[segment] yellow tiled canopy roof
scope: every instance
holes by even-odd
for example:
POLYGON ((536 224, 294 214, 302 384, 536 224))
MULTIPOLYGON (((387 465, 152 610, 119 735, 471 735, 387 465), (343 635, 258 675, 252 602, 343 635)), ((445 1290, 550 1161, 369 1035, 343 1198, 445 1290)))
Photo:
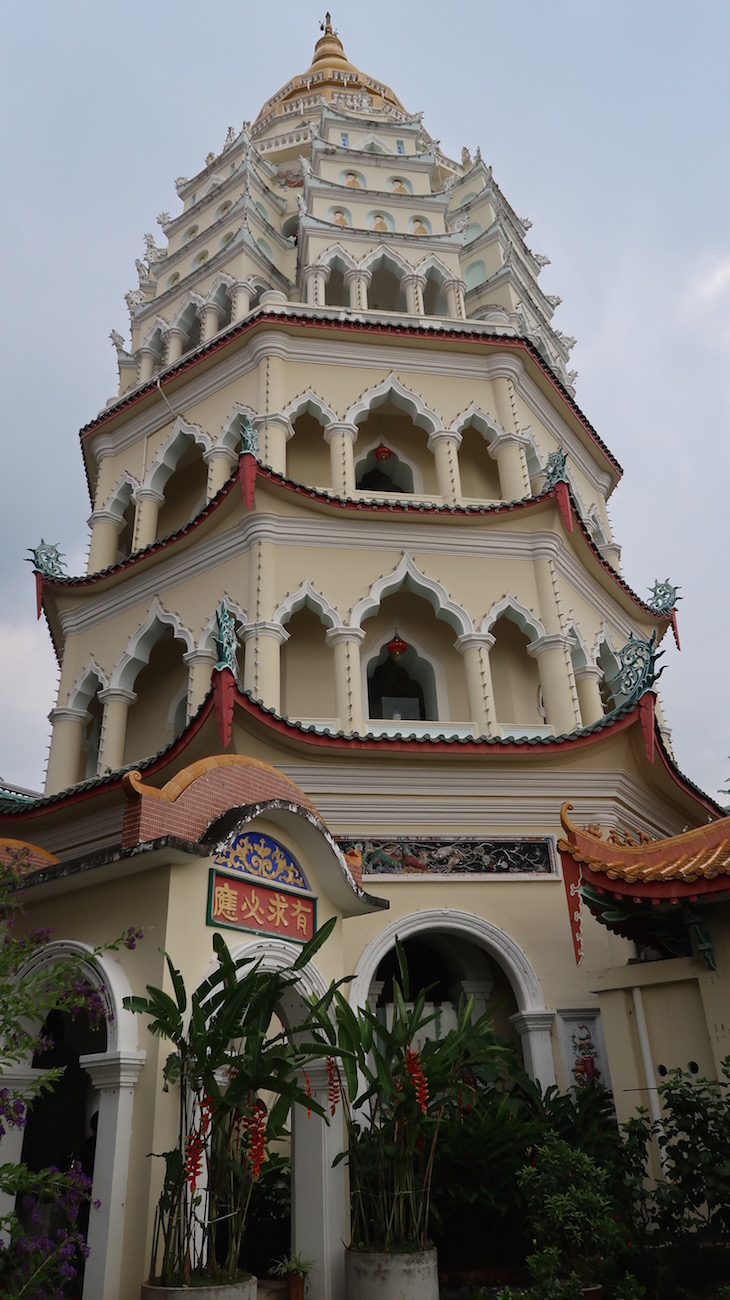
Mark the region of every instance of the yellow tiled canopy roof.
POLYGON ((557 846, 594 872, 604 874, 608 879, 647 883, 710 881, 724 875, 730 875, 730 816, 676 836, 656 841, 641 835, 639 844, 629 835, 604 839, 597 833, 598 828, 583 829, 575 825, 568 815, 574 806, 567 801, 561 808, 561 821, 565 834, 557 846))

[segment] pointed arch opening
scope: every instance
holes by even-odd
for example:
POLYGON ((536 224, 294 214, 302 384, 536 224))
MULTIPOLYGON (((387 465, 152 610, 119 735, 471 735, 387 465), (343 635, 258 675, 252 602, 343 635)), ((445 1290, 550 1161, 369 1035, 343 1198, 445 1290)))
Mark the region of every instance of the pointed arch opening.
POLYGON ((527 646, 534 638, 532 630, 526 630, 525 621, 518 611, 507 606, 492 625, 490 630, 496 641, 490 652, 490 661, 496 718, 503 736, 532 736, 548 733, 537 662, 528 653, 527 646))
POLYGON ((165 496, 157 516, 156 538, 165 537, 178 530, 201 510, 206 502, 208 473, 202 453, 210 447, 210 438, 195 426, 186 424, 178 418, 171 434, 159 452, 147 476, 146 485, 165 496))
POLYGON ((459 450, 459 461, 463 495, 470 499, 493 502, 502 501, 502 494, 497 464, 489 454, 487 440, 483 431, 473 420, 461 430, 462 441, 459 450))
POLYGON ((358 441, 363 448, 370 448, 356 465, 356 482, 358 487, 368 491, 413 492, 430 496, 439 495, 434 456, 428 448, 426 432, 417 426, 411 413, 396 400, 394 394, 389 394, 356 419, 359 432, 358 441), (381 487, 376 486, 381 474, 385 484, 381 487))
POLYGON ((368 290, 368 310, 392 312, 405 312, 407 307, 405 292, 402 285, 402 281, 405 270, 404 266, 385 250, 375 259, 369 261, 368 267, 372 272, 372 278, 368 290))
POLYGON ((447 317, 449 314, 447 300, 444 287, 446 277, 440 267, 431 265, 426 271, 422 292, 423 299, 424 313, 427 316, 447 317))
POLYGON ((388 447, 384 448, 389 454, 384 456, 382 447, 379 443, 377 447, 371 447, 367 454, 355 463, 355 478, 356 488, 361 491, 375 493, 387 492, 407 495, 415 492, 413 468, 388 447))
POLYGON ((139 761, 169 744, 172 738, 169 727, 171 705, 174 701, 172 727, 180 721, 180 731, 184 727, 188 677, 188 669, 183 657, 188 648, 185 641, 179 639, 172 625, 156 622, 150 630, 149 639, 138 646, 135 659, 128 676, 132 678, 130 686, 137 697, 128 710, 124 754, 124 765, 139 761))
POLYGON ((74 783, 95 777, 98 772, 99 752, 103 707, 98 694, 107 684, 106 679, 91 658, 87 667, 70 694, 68 702, 68 707, 85 712, 85 717, 81 733, 76 772, 74 783))
POLYGON ((330 489, 332 485, 331 461, 329 447, 324 438, 324 433, 327 425, 321 411, 311 403, 299 410, 292 422, 293 435, 286 447, 287 465, 287 477, 308 485, 330 489))
POLYGON ((596 661, 601 670, 601 677, 599 683, 599 687, 604 710, 604 714, 608 714, 625 702, 626 697, 620 690, 617 679, 620 671, 620 661, 606 636, 601 642, 597 655, 596 661))
POLYGON ((336 730, 339 725, 335 690, 334 655, 326 640, 327 623, 322 610, 308 593, 289 612, 285 612, 280 621, 286 626, 290 638, 280 648, 280 671, 281 711, 285 716, 303 723, 336 730))

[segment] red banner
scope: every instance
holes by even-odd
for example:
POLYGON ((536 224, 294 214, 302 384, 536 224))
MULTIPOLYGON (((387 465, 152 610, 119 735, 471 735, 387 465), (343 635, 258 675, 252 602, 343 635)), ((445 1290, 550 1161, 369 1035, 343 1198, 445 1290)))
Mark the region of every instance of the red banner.
POLYGON ((316 931, 316 900, 289 890, 211 870, 209 880, 209 889, 207 923, 211 926, 263 933, 303 943, 311 939, 316 931))

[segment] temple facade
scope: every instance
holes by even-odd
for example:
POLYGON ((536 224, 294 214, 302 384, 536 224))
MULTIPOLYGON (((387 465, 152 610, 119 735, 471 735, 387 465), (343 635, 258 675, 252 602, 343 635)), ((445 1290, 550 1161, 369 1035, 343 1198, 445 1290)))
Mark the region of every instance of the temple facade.
MULTIPOLYGON (((350 63, 328 17, 309 68, 289 81, 190 178, 177 178, 178 211, 158 215, 161 236, 146 235, 126 338, 114 331, 119 390, 80 433, 91 503, 88 573, 67 576, 53 546, 33 550, 39 614, 46 618, 61 669, 43 797, 0 795, 3 843, 26 846, 28 913, 54 925, 56 950, 88 954, 88 974, 115 1014, 101 1039, 76 1029, 76 1046, 99 1124, 87 1300, 136 1300, 145 1270, 160 1173, 146 1156, 170 1144, 173 1107, 160 1088, 164 1050, 122 1006, 124 995, 164 981, 164 948, 194 986, 210 966, 214 931, 276 967, 316 925, 335 915, 337 930, 302 977, 302 995, 348 973, 352 1003, 386 1004, 396 935, 446 1023, 461 992, 489 1011, 543 1087, 614 1075, 598 1004, 605 974, 647 954, 645 943, 578 906, 583 883, 560 865, 561 805, 569 798, 581 823, 654 841, 716 819, 722 811, 678 771, 654 689, 659 642, 676 629, 674 588, 663 582, 641 597, 623 579, 607 506, 622 469, 576 403, 569 339, 552 322, 559 301, 540 288, 541 256, 480 154, 451 159, 391 90, 350 63), (90 951, 129 924, 146 929, 140 949, 94 960, 90 951)), ((293 1119, 293 1244, 316 1263, 313 1295, 339 1300, 347 1225, 342 1167, 330 1168, 343 1134, 293 1119)), ((672 953, 656 938, 658 965, 697 960, 696 933, 688 923, 672 953)), ((653 1087, 637 1061, 620 1067, 621 1089, 653 1087)), ((11 1131, 0 1141, 0 1159, 19 1159, 23 1135, 11 1131)))

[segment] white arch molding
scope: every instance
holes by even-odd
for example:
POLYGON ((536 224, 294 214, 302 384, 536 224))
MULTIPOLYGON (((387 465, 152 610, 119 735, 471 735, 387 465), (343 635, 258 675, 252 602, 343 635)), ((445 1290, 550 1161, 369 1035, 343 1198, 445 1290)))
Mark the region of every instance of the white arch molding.
POLYGON ((308 578, 300 586, 297 591, 287 596, 274 612, 272 616, 272 622, 283 625, 293 614, 306 607, 319 616, 321 622, 326 629, 341 628, 343 625, 341 617, 337 611, 321 593, 315 588, 308 578))
MULTIPOLYGON (((89 1254, 84 1273, 83 1300, 118 1300, 122 1260, 123 1233, 133 1115, 134 1090, 147 1055, 139 1046, 139 1017, 124 1009, 123 1001, 133 993, 124 969, 113 954, 95 954, 90 945, 74 940, 54 940, 33 956, 20 973, 20 978, 66 958, 80 961, 82 975, 100 994, 110 1016, 107 1021, 107 1047, 105 1051, 80 1057, 80 1064, 89 1076, 98 1096, 98 1128, 91 1198, 100 1202, 100 1209, 90 1216, 88 1240, 89 1254)), ((9 1128, 0 1141, 0 1163, 19 1163, 22 1155, 23 1129, 9 1128)), ((20 1087, 37 1073, 29 1064, 8 1072, 15 1086, 20 1087)), ((0 1203, 0 1213, 13 1207, 0 1203)))
POLYGON ((435 579, 427 577, 420 569, 406 551, 392 573, 381 577, 374 582, 368 595, 357 602, 352 611, 351 626, 360 628, 363 621, 376 612, 384 598, 405 586, 414 593, 428 600, 437 616, 445 620, 459 636, 472 634, 475 630, 471 618, 465 610, 450 598, 442 584, 435 579))
MULTIPOLYGON (((380 383, 365 391, 359 399, 347 411, 343 423, 357 424, 367 418, 371 411, 384 404, 389 400, 411 417, 415 425, 426 430, 429 434, 442 430, 442 423, 438 416, 425 404, 420 396, 406 387, 392 371, 389 376, 380 383)), ((408 273, 413 273, 410 267, 408 273)))
POLYGON ((183 626, 177 614, 165 610, 156 595, 146 618, 130 639, 126 650, 113 671, 110 684, 111 688, 133 689, 134 683, 139 672, 149 661, 150 653, 164 631, 165 626, 172 626, 174 639, 182 641, 185 646, 185 652, 190 653, 195 647, 194 639, 190 631, 183 626))
POLYGON ((508 934, 486 919, 469 912, 445 908, 425 910, 402 917, 385 926, 365 949, 357 964, 349 992, 349 1000, 353 1009, 366 1006, 371 985, 381 961, 394 947, 397 939, 403 940, 429 933, 449 934, 480 947, 495 960, 509 980, 519 1008, 518 1013, 510 1018, 520 1034, 526 1071, 544 1088, 556 1082, 551 1033, 555 1012, 546 1008, 539 980, 526 954, 508 934))

